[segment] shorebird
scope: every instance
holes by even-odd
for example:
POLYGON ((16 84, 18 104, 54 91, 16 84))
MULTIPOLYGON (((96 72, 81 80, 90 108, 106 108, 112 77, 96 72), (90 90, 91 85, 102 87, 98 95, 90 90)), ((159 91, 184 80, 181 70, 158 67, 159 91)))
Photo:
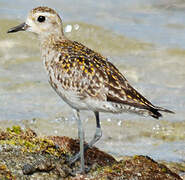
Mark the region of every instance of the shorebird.
POLYGON ((155 106, 132 87, 116 67, 103 56, 78 42, 69 40, 64 34, 63 30, 62 21, 56 11, 47 7, 37 7, 30 11, 27 17, 26 22, 19 25, 8 30, 8 33, 11 33, 21 31, 29 31, 38 35, 41 46, 41 56, 49 79, 49 83, 61 98, 71 107, 75 110, 76 117, 78 121, 78 133, 80 140, 80 152, 69 159, 69 164, 72 164, 80 158, 81 162, 80 170, 83 173, 85 169, 84 162, 84 151, 91 147, 101 138, 102 134, 99 116, 99 112, 121 113, 126 112, 136 113, 142 115, 148 115, 157 118, 162 117, 160 111, 170 113, 174 112, 161 107, 155 106), (94 112, 96 120, 96 131, 94 136, 90 142, 84 147, 84 133, 83 126, 79 112, 82 110, 88 110, 94 112))

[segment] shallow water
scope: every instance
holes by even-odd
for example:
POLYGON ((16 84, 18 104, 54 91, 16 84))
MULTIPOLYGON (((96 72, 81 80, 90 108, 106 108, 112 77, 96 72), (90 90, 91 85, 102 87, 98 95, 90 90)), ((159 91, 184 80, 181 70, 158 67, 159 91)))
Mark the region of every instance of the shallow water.
MULTIPOLYGON (((27 13, 30 9, 39 5, 47 5, 57 10, 62 15, 66 34, 70 39, 77 40, 108 57, 120 70, 134 87, 155 104, 175 111, 176 115, 166 114, 159 120, 126 114, 116 115, 101 113, 101 120, 103 135, 102 139, 97 143, 97 147, 110 153, 116 156, 140 154, 148 155, 156 159, 175 161, 185 161, 185 96, 185 7, 185 3, 180 3, 180 1, 160 1, 146 0, 138 1, 134 0, 127 2, 119 0, 115 4, 113 0, 97 2, 93 1, 62 1, 56 0, 52 1, 46 0, 31 1, 15 0, 11 2, 0 0, 0 101, 0 127, 6 127, 16 124, 20 125, 24 128, 29 127, 34 129, 38 134, 45 135, 64 135, 72 137, 77 137, 77 126, 71 110, 55 93, 48 84, 45 72, 40 59, 39 47, 39 43, 36 36, 30 33, 6 34, 7 29, 24 21, 27 13)), ((90 141, 95 129, 95 122, 93 113, 89 112, 82 113, 86 134, 86 139, 90 141)))

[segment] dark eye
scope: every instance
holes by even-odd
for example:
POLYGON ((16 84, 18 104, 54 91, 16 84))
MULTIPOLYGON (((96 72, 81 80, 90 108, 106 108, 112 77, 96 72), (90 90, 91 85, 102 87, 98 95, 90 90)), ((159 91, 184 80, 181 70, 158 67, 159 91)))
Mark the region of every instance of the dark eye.
POLYGON ((45 16, 39 16, 37 20, 39 22, 44 22, 45 20, 45 16))

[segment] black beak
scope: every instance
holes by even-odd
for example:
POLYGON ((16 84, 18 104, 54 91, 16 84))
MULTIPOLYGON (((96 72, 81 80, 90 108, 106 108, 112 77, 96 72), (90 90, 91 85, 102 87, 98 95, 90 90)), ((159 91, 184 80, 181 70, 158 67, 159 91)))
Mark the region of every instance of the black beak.
POLYGON ((25 23, 23 23, 15 27, 11 28, 6 32, 8 33, 12 33, 20 31, 25 31, 29 26, 25 23))

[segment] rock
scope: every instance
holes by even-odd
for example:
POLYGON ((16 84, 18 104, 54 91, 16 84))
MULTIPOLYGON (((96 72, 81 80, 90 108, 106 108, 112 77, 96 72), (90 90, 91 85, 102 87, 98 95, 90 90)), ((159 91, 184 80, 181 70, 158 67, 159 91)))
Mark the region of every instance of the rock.
MULTIPOLYGON (((177 173, 173 172, 165 165, 157 162, 146 156, 124 157, 122 160, 118 161, 110 155, 94 147, 89 149, 85 154, 85 162, 88 167, 91 167, 90 171, 85 175, 77 174, 75 177, 73 173, 79 168, 80 163, 79 161, 70 166, 67 163, 67 159, 72 155, 79 151, 79 141, 66 137, 53 136, 45 137, 38 137, 36 133, 30 129, 23 131, 19 126, 14 126, 13 128, 9 128, 5 131, 0 131, 0 179, 64 179, 93 179, 91 180, 100 179, 118 179, 134 180, 136 179, 141 180, 145 179, 150 180, 180 180, 181 178, 177 173)), ((173 168, 176 172, 180 173, 181 172, 173 168)))

